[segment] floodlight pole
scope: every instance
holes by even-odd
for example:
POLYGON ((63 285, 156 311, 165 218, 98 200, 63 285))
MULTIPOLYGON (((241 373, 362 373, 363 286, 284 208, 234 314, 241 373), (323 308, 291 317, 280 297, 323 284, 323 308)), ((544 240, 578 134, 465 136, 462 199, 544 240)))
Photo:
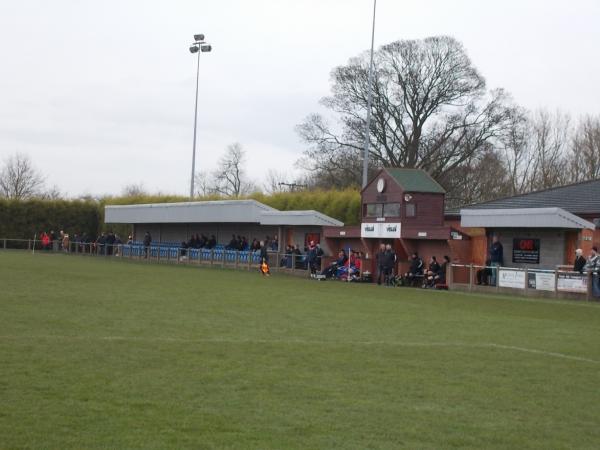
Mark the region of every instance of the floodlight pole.
POLYGON ((367 111, 364 148, 362 183, 362 188, 366 187, 368 180, 368 161, 369 155, 370 133, 371 108, 372 102, 372 93, 373 71, 374 40, 375 27, 376 9, 377 0, 374 0, 373 7, 372 30, 370 57, 370 61, 368 79, 368 92, 367 111))
POLYGON ((194 127, 193 138, 193 154, 192 161, 191 180, 190 195, 190 199, 194 198, 195 165, 196 149, 197 125, 198 94, 199 88, 199 71, 200 55, 201 51, 198 48, 197 65, 196 92, 195 97, 194 127))

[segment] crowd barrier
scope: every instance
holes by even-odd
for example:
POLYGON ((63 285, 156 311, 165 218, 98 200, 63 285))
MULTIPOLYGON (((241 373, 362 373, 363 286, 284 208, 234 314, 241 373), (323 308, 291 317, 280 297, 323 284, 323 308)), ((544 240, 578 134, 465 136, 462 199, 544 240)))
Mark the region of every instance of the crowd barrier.
MULTIPOLYGON (((213 248, 182 248, 179 244, 162 242, 146 246, 139 242, 128 244, 102 245, 94 243, 78 242, 69 242, 64 248, 61 242, 55 241, 49 246, 43 247, 39 240, 11 239, 0 239, 0 248, 7 250, 28 250, 32 252, 49 252, 98 257, 108 257, 149 262, 183 264, 199 264, 244 269, 258 269, 261 263, 260 251, 249 251, 230 250, 222 245, 218 245, 213 248)), ((306 256, 268 250, 270 270, 279 271, 308 275, 306 256)))
POLYGON ((527 296, 565 298, 600 301, 600 279, 597 271, 580 273, 571 271, 561 266, 552 270, 491 266, 452 264, 447 275, 449 289, 483 292, 497 291, 506 294, 516 294, 527 296))

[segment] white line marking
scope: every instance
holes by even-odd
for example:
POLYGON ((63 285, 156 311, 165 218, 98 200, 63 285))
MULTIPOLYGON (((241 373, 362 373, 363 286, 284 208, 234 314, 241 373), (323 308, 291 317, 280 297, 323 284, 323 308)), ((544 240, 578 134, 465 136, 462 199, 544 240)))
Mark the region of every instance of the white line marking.
POLYGON ((239 344, 280 344, 293 345, 297 344, 308 345, 342 345, 375 346, 380 345, 410 347, 446 347, 469 348, 492 348, 534 354, 588 363, 600 364, 600 361, 588 358, 561 353, 523 347, 491 343, 482 343, 478 344, 455 342, 411 342, 377 341, 328 341, 293 339, 284 340, 274 339, 242 339, 210 338, 188 339, 169 337, 161 337, 149 338, 130 336, 65 336, 53 335, 19 336, 3 335, 0 339, 5 340, 40 339, 73 340, 91 340, 114 341, 184 343, 216 343, 239 344))

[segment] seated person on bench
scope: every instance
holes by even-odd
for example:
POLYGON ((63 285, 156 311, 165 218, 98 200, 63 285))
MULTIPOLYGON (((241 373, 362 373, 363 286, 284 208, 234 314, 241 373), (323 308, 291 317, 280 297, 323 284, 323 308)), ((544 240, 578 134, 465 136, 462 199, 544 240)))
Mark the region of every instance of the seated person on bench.
POLYGON ((423 261, 415 251, 411 256, 411 261, 410 265, 409 270, 404 276, 408 284, 415 285, 419 280, 423 278, 424 267, 423 261))
POLYGON ((338 259, 331 264, 323 270, 321 274, 328 278, 335 276, 337 271, 338 267, 343 267, 347 263, 348 259, 344 250, 340 250, 338 254, 338 259))
POLYGON ((441 272, 441 267, 437 260, 435 256, 432 256, 429 263, 429 267, 423 285, 424 288, 430 288, 435 287, 436 282, 439 278, 440 270, 441 272))

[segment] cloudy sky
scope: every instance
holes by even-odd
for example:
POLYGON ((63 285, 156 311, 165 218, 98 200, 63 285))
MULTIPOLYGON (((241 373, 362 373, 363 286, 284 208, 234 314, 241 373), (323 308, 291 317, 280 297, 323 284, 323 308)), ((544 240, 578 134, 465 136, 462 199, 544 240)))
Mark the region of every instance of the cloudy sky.
MULTIPOLYGON (((187 51, 193 34, 203 32, 213 46, 213 53, 202 55, 199 105, 198 168, 211 170, 227 145, 239 141, 247 151, 249 173, 258 183, 268 167, 291 172, 304 147, 293 129, 307 114, 319 110, 318 100, 329 93, 329 71, 370 46, 372 0, 221 0, 171 1, 5 0, 0 3, 0 159, 18 151, 30 155, 49 181, 68 195, 119 193, 125 185, 142 183, 148 190, 182 194, 188 193, 191 160, 196 59, 187 51)), ((565 109, 574 116, 600 113, 600 25, 600 0, 507 0, 492 2, 464 0, 378 0, 376 46, 396 40, 447 34, 461 40, 490 87, 505 87, 521 105, 531 108, 565 109)))

